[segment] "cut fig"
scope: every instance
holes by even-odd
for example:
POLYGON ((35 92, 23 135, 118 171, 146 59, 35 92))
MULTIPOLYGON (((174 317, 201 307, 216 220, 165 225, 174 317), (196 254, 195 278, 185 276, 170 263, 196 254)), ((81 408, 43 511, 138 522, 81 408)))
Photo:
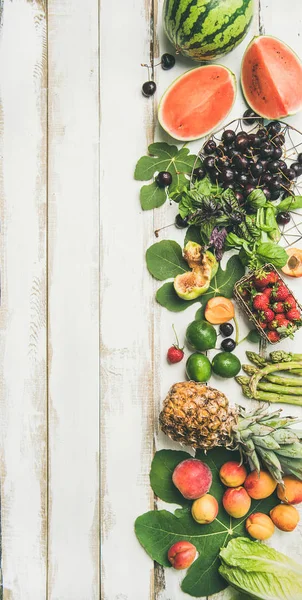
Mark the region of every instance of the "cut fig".
POLYGON ((201 246, 194 242, 188 242, 185 247, 183 254, 186 261, 192 270, 177 276, 174 281, 174 288, 178 296, 185 300, 192 300, 197 298, 203 294, 208 290, 212 277, 216 274, 218 268, 218 264, 213 254, 210 251, 204 252, 201 246))

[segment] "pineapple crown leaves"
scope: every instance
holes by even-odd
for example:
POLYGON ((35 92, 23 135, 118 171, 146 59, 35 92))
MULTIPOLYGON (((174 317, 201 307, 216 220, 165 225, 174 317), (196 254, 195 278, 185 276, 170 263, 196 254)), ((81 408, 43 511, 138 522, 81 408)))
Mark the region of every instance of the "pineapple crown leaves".
MULTIPOLYGON (((191 566, 186 573, 181 585, 183 591, 195 597, 202 597, 211 595, 219 592, 228 585, 220 576, 218 570, 220 564, 219 557, 220 548, 233 538, 239 536, 247 537, 245 522, 247 515, 241 519, 233 519, 224 511, 221 500, 225 489, 219 478, 219 470, 222 465, 229 460, 240 460, 240 453, 217 447, 206 454, 202 451, 197 451, 196 457, 208 465, 212 472, 213 480, 210 493, 218 500, 220 510, 217 519, 210 524, 201 526, 193 520, 190 509, 192 502, 183 498, 172 482, 172 474, 176 466, 185 459, 192 458, 188 453, 182 451, 162 450, 156 453, 151 467, 150 480, 153 491, 160 498, 166 502, 181 505, 183 509, 177 509, 174 514, 166 510, 150 511, 137 518, 135 525, 135 530, 138 540, 153 560, 166 567, 171 566, 167 558, 168 549, 177 541, 184 540, 192 542, 199 553, 199 557, 191 566)), ((270 510, 276 504, 277 500, 275 495, 264 500, 258 501, 253 501, 249 514, 256 511, 260 511, 268 514, 270 510)))

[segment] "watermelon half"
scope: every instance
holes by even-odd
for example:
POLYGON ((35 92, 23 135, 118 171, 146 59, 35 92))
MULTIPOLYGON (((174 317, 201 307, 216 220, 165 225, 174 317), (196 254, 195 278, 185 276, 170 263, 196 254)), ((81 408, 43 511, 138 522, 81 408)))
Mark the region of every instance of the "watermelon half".
POLYGON ((261 116, 268 119, 279 119, 297 113, 302 107, 302 64, 297 55, 283 42, 271 36, 260 36, 254 38, 247 48, 243 58, 241 70, 241 81, 243 92, 247 102, 252 109, 261 116))
POLYGON ((232 108, 236 95, 236 79, 234 74, 224 66, 218 65, 207 65, 190 70, 176 79, 165 92, 159 104, 158 118, 161 125, 172 137, 178 140, 187 141, 198 139, 208 134, 218 127, 220 123, 224 120, 232 108))

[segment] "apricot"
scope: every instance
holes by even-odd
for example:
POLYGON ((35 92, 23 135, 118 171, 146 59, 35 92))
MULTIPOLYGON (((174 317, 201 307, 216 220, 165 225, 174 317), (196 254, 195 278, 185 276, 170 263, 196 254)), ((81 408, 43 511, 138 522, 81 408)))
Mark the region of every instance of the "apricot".
POLYGON ((194 561, 196 557, 197 553, 196 547, 188 541, 179 541, 170 548, 168 552, 168 559, 171 564, 174 568, 178 570, 187 569, 194 561))
POLYGON ((273 534, 275 529, 273 521, 266 515, 262 513, 254 513, 249 516, 246 521, 246 529, 250 536, 258 540, 265 540, 270 538, 273 534))
POLYGON ((173 482, 183 496, 187 499, 194 500, 206 494, 210 489, 212 482, 212 473, 208 466, 200 460, 191 458, 193 459, 187 459, 178 464, 178 465, 174 470, 172 477, 173 482))
POLYGON ((207 303, 205 310, 205 318, 209 323, 214 324, 221 324, 225 323, 234 318, 235 314, 234 306, 231 300, 222 296, 217 296, 210 299, 207 303))
POLYGON ((236 487, 241 486, 244 482, 247 476, 247 472, 244 466, 238 462, 234 461, 229 461, 223 465, 220 469, 219 475, 221 480, 223 484, 229 487, 236 487))
POLYGON ((270 512, 270 516, 273 522, 276 526, 280 530, 289 532, 295 529, 300 519, 299 513, 295 507, 291 505, 285 504, 280 504, 273 508, 270 512))
POLYGON ((229 515, 235 518, 240 518, 247 514, 251 506, 251 498, 243 487, 241 486, 236 488, 228 488, 225 492, 223 496, 222 501, 224 508, 229 515))
POLYGON ((277 483, 273 477, 268 472, 264 471, 260 471, 259 473, 255 470, 248 475, 244 483, 244 486, 250 497, 254 499, 263 499, 269 497, 275 490, 277 486, 277 483))
POLYGON ((279 499, 284 502, 288 504, 297 504, 302 502, 302 481, 294 476, 290 475, 283 478, 284 485, 278 483, 277 490, 277 494, 279 499))
POLYGON ((286 249, 289 258, 285 266, 281 269, 284 274, 293 277, 302 277, 302 249, 294 248, 290 248, 286 249))
POLYGON ((194 501, 191 509, 194 520, 200 524, 208 524, 214 521, 217 516, 219 509, 218 503, 215 497, 209 494, 207 494, 202 497, 194 501))

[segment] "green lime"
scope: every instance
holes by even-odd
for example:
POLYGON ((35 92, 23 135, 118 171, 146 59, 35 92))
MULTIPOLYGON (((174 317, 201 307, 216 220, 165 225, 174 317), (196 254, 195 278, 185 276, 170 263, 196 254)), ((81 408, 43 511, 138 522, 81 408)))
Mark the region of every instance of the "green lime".
POLYGON ((224 378, 231 378, 236 376, 239 372, 241 368, 241 364, 239 359, 235 355, 228 352, 222 352, 215 355, 212 362, 212 366, 214 373, 224 378))
POLYGON ((186 332, 186 338, 191 347, 195 349, 200 351, 204 351, 210 349, 215 348, 217 339, 217 334, 215 328, 211 324, 204 320, 193 321, 193 322, 188 325, 186 332))
POLYGON ((209 360, 205 355, 198 353, 193 353, 188 359, 186 363, 186 372, 189 379, 198 382, 207 382, 210 378, 212 370, 211 364, 209 360))

